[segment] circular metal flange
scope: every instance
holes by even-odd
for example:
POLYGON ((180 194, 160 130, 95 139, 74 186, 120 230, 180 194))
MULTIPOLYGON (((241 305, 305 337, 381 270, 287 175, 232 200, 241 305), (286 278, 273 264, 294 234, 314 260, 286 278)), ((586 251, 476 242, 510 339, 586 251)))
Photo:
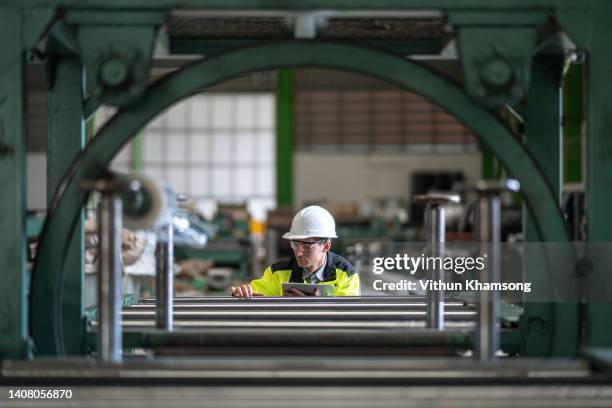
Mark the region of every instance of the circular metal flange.
POLYGON ((141 54, 138 50, 120 46, 112 46, 105 50, 100 51, 96 59, 97 73, 94 84, 93 95, 101 99, 105 102, 109 104, 121 107, 129 105, 139 98, 145 92, 147 84, 147 74, 141 54))
POLYGON ((515 101, 519 99, 523 96, 525 89, 525 76, 523 72, 525 68, 519 53, 511 48, 496 44, 488 50, 483 52, 476 60, 476 65, 479 71, 479 81, 474 90, 474 96, 481 100, 488 106, 498 106, 509 101, 515 101))

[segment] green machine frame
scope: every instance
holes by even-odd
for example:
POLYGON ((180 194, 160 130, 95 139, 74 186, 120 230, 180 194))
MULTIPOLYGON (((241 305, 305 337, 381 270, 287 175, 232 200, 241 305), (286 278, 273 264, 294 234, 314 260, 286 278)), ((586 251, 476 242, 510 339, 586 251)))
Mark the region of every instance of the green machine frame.
MULTIPOLYGON (((444 108, 474 132, 481 144, 492 152, 510 175, 520 179, 525 205, 526 240, 569 243, 565 223, 559 208, 562 145, 560 88, 564 51, 561 31, 567 35, 585 55, 586 121, 588 133, 586 178, 588 241, 612 242, 612 140, 611 136, 612 93, 607 90, 608 75, 612 70, 612 58, 606 43, 612 32, 607 20, 612 16, 612 7, 607 0, 487 0, 315 0, 304 2, 284 0, 109 0, 105 2, 62 0, 24 0, 0 4, 0 40, 4 45, 0 60, 0 221, 3 233, 0 239, 0 356, 61 355, 80 353, 85 342, 82 301, 81 249, 82 209, 88 194, 80 188, 82 181, 98 177, 125 143, 165 108, 206 88, 235 76, 262 70, 321 67, 355 72, 376 77, 419 94, 444 108), (404 11, 439 9, 456 30, 465 84, 456 84, 415 62, 393 53, 371 41, 367 45, 316 40, 258 41, 199 60, 151 85, 147 81, 156 31, 171 10, 183 10, 316 12, 322 10, 378 12, 393 10, 404 11), (26 271, 25 102, 24 68, 27 56, 45 34, 50 78, 48 185, 53 191, 30 283, 26 271), (514 104, 526 94, 532 102, 524 113, 526 140, 513 133, 498 113, 505 105, 514 104), (84 121, 102 103, 118 106, 118 113, 83 147, 84 121), (84 84, 74 77, 83 71, 90 94, 81 100, 84 84)), ((527 304, 517 338, 522 355, 575 356, 581 346, 612 346, 612 332, 606 323, 612 304, 588 302, 583 309, 576 303, 527 304)), ((283 178, 280 204, 291 203, 290 178, 283 178)), ((281 70, 281 91, 289 101, 290 74, 281 70)), ((598 258, 594 268, 602 271, 612 266, 612 256, 598 258)), ((285 121, 279 130, 290 135, 285 121)), ((292 146, 286 136, 281 146, 292 146)), ((574 262, 568 250, 567 264, 574 262)), ((290 158, 282 163, 291 167, 290 158)))

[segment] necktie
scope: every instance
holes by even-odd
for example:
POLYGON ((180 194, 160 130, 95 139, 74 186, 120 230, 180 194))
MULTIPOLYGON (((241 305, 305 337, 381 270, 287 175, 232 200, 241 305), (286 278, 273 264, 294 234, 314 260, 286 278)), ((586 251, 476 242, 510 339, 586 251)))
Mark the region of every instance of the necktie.
POLYGON ((316 284, 320 281, 316 275, 316 273, 313 273, 307 277, 306 278, 305 280, 309 282, 308 283, 312 284, 316 284))

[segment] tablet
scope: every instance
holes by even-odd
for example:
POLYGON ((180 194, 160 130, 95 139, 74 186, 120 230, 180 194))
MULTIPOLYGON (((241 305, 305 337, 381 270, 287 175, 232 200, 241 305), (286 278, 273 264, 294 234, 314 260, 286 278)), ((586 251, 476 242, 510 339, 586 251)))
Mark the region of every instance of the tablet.
POLYGON ((282 285, 283 297, 286 290, 293 288, 298 289, 306 295, 309 296, 313 296, 318 288, 319 291, 319 296, 334 296, 334 286, 330 284, 316 284, 294 283, 283 283, 282 285))

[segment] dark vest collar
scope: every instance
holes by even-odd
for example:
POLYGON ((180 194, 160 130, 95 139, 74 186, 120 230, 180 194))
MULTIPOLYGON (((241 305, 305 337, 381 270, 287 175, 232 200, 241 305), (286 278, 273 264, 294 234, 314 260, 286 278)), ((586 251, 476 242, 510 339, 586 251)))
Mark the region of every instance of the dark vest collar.
MULTIPOLYGON (((336 269, 335 265, 336 261, 336 255, 332 252, 328 250, 326 263, 323 275, 323 281, 331 281, 336 280, 336 269)), ((291 272, 290 283, 303 283, 302 274, 302 268, 298 265, 297 261, 293 255, 290 262, 292 273, 291 272)))

